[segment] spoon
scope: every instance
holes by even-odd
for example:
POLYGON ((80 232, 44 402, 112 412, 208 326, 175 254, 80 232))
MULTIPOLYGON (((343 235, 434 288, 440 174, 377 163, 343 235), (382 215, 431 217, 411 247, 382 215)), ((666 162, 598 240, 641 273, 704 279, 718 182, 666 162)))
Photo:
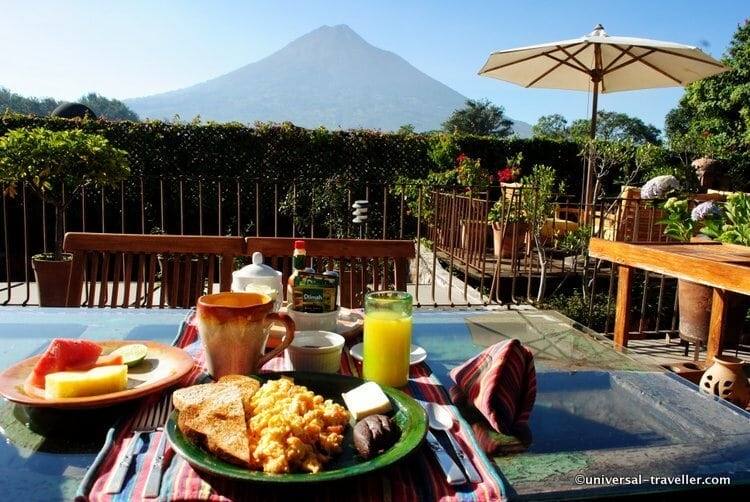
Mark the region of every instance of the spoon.
POLYGON ((441 430, 445 432, 468 478, 471 483, 479 483, 482 479, 480 475, 460 444, 456 441, 450 431, 453 427, 454 423, 453 417, 447 409, 439 404, 428 402, 425 407, 427 412, 430 429, 441 430))

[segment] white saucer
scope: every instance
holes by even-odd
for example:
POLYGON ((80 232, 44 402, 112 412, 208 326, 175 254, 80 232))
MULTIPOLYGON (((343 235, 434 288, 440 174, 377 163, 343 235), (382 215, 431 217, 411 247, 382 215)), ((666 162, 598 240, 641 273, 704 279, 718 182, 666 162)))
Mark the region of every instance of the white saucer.
MULTIPOLYGON (((419 346, 412 344, 410 347, 410 365, 414 365, 424 361, 427 357, 427 353, 425 349, 419 346)), ((351 347, 350 352, 351 356, 359 361, 363 361, 363 343, 359 343, 351 347)))

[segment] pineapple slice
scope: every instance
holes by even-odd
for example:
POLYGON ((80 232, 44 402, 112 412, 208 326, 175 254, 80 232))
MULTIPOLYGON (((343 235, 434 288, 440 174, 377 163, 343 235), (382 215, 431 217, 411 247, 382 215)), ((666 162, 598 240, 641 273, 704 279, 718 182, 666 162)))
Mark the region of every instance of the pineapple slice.
POLYGON ((93 368, 87 371, 66 371, 47 374, 45 378, 45 397, 49 399, 91 396, 121 391, 127 388, 127 365, 113 365, 93 368))

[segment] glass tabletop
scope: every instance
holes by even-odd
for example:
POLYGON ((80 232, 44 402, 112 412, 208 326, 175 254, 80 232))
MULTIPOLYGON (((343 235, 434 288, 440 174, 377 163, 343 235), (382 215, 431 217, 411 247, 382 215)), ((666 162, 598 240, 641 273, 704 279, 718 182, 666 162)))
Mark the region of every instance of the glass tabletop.
MULTIPOLYGON (((535 353, 539 394, 530 421, 535 440, 527 451, 495 458, 512 496, 563 498, 568 496, 629 494, 656 490, 690 488, 685 486, 581 486, 575 475, 600 476, 643 474, 658 476, 680 474, 718 475, 730 472, 734 484, 750 482, 750 431, 748 414, 697 392, 696 388, 617 353, 609 345, 575 329, 568 320, 551 311, 426 311, 415 311, 413 341, 427 350, 429 364, 439 381, 449 387, 449 370, 494 343, 507 338, 518 338, 535 353)), ((133 404, 88 414, 84 424, 80 415, 34 414, 3 401, 0 405, 0 479, 5 479, 3 490, 5 497, 30 499, 28 486, 34 486, 33 499, 71 499, 84 473, 103 443, 104 434, 117 418, 129 412, 133 404)), ((53 337, 77 337, 97 340, 114 339, 147 339, 171 343, 187 311, 177 310, 4 308, 0 309, 0 369, 43 350, 53 337)))

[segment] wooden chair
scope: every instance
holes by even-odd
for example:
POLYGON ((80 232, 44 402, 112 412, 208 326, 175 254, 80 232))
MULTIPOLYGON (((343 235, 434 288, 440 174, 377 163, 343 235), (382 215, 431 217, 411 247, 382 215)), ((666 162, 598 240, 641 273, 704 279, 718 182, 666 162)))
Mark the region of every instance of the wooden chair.
POLYGON ((234 257, 244 254, 245 244, 243 237, 230 237, 89 233, 67 233, 64 240, 64 250, 73 254, 71 273, 68 286, 67 306, 105 307, 179 307, 183 308, 192 307, 201 294, 214 292, 217 279, 220 291, 226 291, 230 289, 234 257), (155 306, 155 294, 158 290, 158 302, 155 306))
POLYGON ((260 251, 269 265, 282 272, 284 286, 292 270, 291 257, 295 240, 305 240, 307 255, 307 263, 318 271, 337 269, 340 274, 340 305, 349 308, 357 308, 363 305, 364 294, 369 290, 393 289, 405 291, 409 270, 409 260, 415 257, 414 241, 404 240, 309 239, 250 237, 246 239, 246 254, 250 255, 254 252, 260 251))

